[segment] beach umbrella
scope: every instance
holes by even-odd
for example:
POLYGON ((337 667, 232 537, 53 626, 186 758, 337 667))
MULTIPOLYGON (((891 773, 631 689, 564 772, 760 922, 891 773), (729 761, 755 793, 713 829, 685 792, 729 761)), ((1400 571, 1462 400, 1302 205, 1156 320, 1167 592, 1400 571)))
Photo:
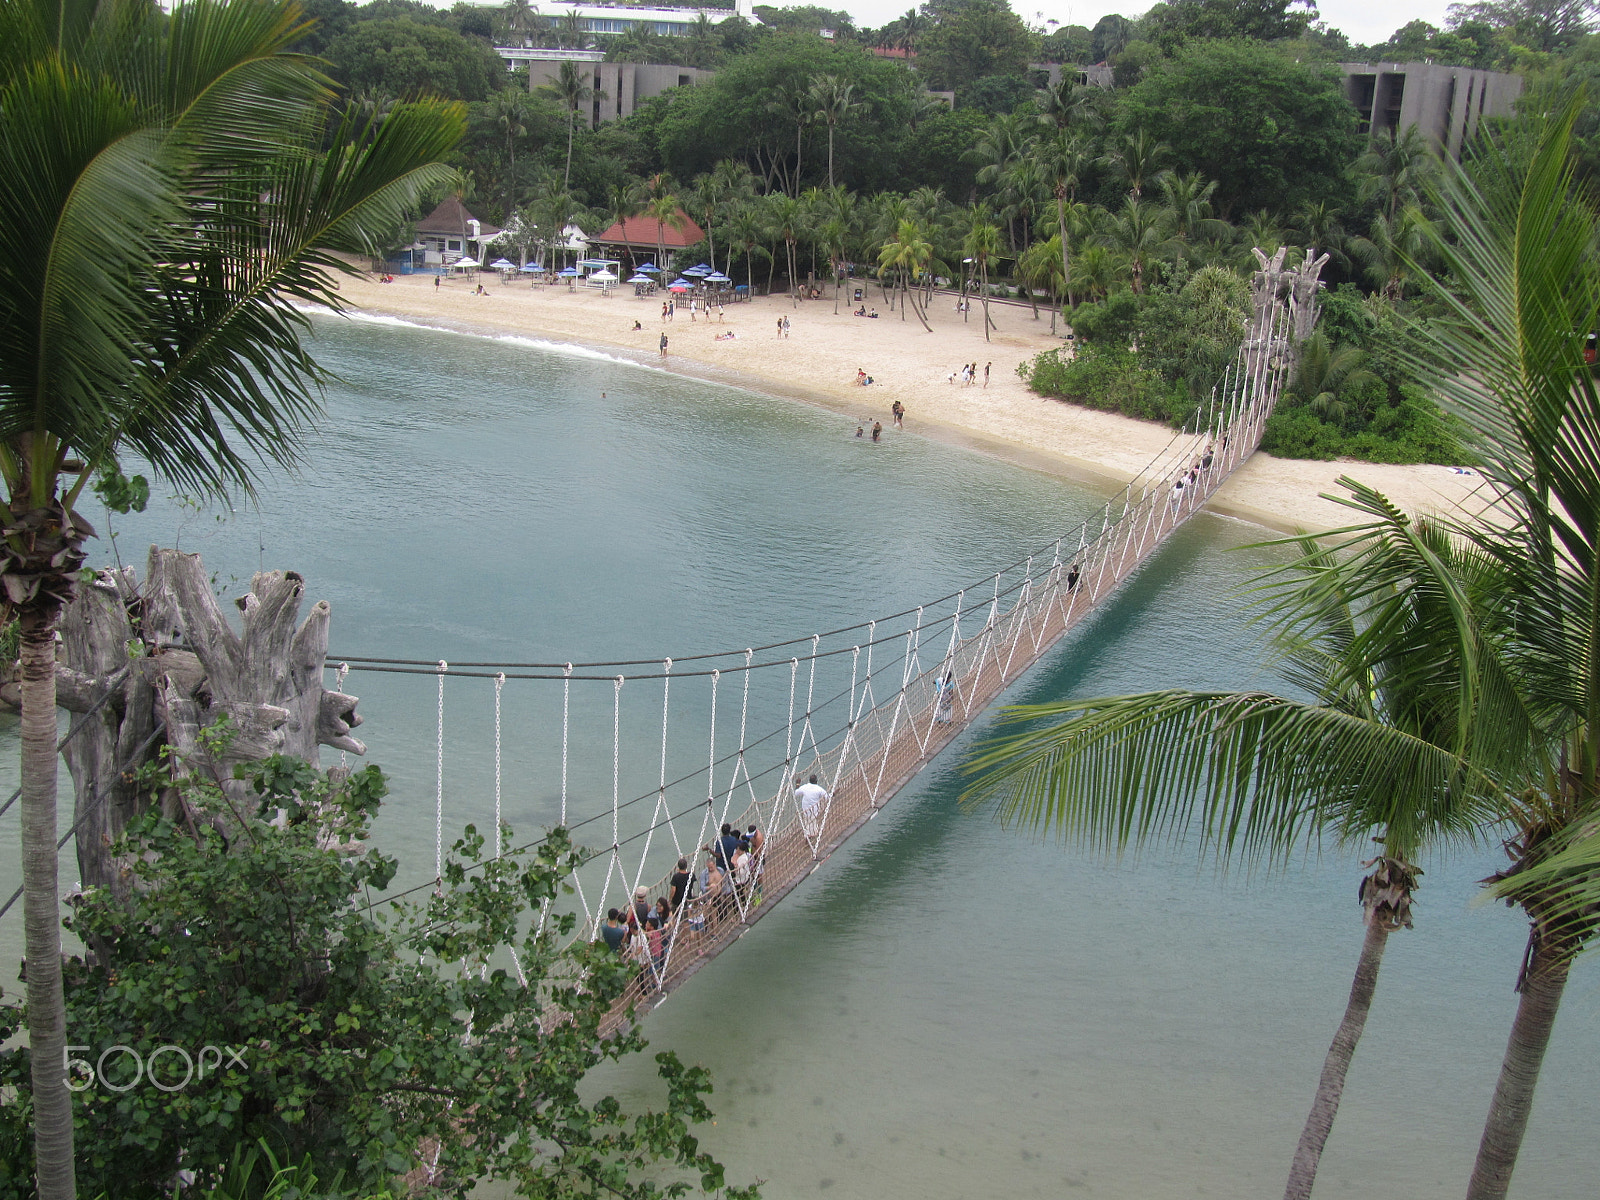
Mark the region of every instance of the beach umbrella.
POLYGON ((657 274, 662 270, 652 262, 648 262, 638 266, 636 271, 646 273, 657 274))
POLYGON ((703 265, 689 268, 684 271, 683 275, 687 277, 698 277, 703 276, 710 272, 711 268, 703 265))
POLYGON ((715 270, 711 264, 701 263, 692 268, 692 271, 700 273, 709 273, 715 270))
POLYGON ((704 277, 706 282, 717 283, 726 283, 731 282, 731 278, 720 272, 714 272, 704 277))
POLYGON ((515 264, 503 257, 490 264, 490 268, 498 270, 509 269, 515 269, 515 264))
POLYGON ((543 270, 542 264, 536 263, 527 263, 519 269, 523 273, 535 273, 543 270))
POLYGON ((576 278, 579 274, 577 269, 572 267, 567 267, 557 273, 560 278, 576 278))
POLYGON ((691 289, 691 285, 686 280, 680 279, 669 285, 669 290, 675 292, 685 292, 691 289))
POLYGON ((617 282, 618 276, 608 270, 602 270, 592 274, 588 277, 590 281, 611 282, 617 282))
POLYGON ((631 284, 646 284, 654 282, 649 276, 642 274, 636 274, 626 281, 631 284))
POLYGON ((456 260, 453 266, 460 269, 475 268, 479 267, 480 263, 476 260, 469 257, 456 260))

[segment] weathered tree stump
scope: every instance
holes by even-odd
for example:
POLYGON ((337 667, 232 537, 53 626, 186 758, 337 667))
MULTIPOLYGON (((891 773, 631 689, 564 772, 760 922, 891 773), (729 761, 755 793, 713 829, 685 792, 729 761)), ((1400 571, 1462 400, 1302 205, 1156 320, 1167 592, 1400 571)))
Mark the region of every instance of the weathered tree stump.
POLYGON ((244 785, 232 778, 234 766, 280 753, 318 765, 320 745, 364 755, 366 747, 350 733, 361 721, 354 697, 324 689, 322 679, 331 610, 325 601, 316 602, 303 622, 297 622, 305 581, 296 573, 279 571, 256 573, 248 594, 236 600, 243 626, 237 633, 216 601, 199 556, 151 547, 145 585, 140 590, 131 568, 111 569, 80 589, 63 617, 57 703, 75 713, 86 713, 110 688, 114 692, 63 751, 77 788, 78 852, 83 887, 104 886, 126 895, 127 873, 111 859, 110 848, 132 817, 152 800, 135 773, 168 746, 170 773, 213 779, 234 801, 245 801, 244 785), (231 734, 219 743, 201 735, 225 716, 231 734))

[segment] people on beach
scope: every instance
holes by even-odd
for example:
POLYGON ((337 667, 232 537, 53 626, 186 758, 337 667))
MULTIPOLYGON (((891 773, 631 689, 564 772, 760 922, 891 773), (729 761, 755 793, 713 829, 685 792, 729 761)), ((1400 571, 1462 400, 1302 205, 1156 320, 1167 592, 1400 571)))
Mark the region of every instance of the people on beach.
POLYGON ((790 334, 790 318, 785 314, 780 321, 782 336, 787 339, 790 334))
POLYGON ((669 340, 667 335, 664 331, 660 336, 659 345, 660 356, 664 358, 667 357, 669 340))
POLYGON ((736 331, 726 331, 728 332, 718 334, 714 336, 714 340, 719 342, 736 340, 736 331))
POLYGON ((476 287, 474 294, 476 295, 485 296, 489 294, 480 282, 476 287))
POLYGON ((858 420, 858 427, 854 436, 859 439, 865 437, 865 425, 864 418, 858 420))
POLYGON ((633 328, 634 331, 638 331, 642 330, 642 325, 640 321, 636 320, 634 321, 633 328))
POLYGON ((439 289, 441 285, 441 277, 436 274, 434 280, 434 285, 435 289, 439 289))
POLYGON ((881 435, 883 428, 881 422, 875 421, 872 428, 871 435, 872 442, 879 442, 881 439, 881 435))
POLYGON ((662 302, 661 318, 663 323, 667 322, 669 311, 669 306, 667 301, 662 302))
POLYGON ((816 775, 812 773, 809 777, 809 782, 802 784, 797 776, 794 796, 800 811, 802 827, 808 837, 813 838, 818 837, 823 809, 829 800, 829 793, 820 786, 816 775))
POLYGON ((985 389, 988 387, 992 362, 986 362, 983 371, 983 386, 985 389))
POLYGON ((899 400, 895 400, 891 408, 894 426, 898 428, 903 428, 903 420, 905 412, 904 406, 899 400))

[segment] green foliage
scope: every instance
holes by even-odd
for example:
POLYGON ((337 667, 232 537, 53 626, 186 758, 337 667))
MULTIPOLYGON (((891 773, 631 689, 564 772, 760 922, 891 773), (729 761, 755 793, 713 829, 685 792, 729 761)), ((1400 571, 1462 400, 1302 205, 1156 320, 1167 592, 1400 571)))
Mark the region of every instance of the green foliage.
MULTIPOLYGON (((163 1196, 175 1163, 184 1162, 222 1196, 242 1165, 239 1145, 271 1146, 275 1171, 290 1163, 370 1198, 439 1147, 436 1176, 458 1197, 484 1178, 506 1178, 526 1194, 565 1196, 604 1190, 639 1199, 724 1188, 722 1167, 700 1150, 691 1127, 708 1119, 709 1077, 666 1053, 656 1056, 668 1095, 666 1109, 631 1117, 610 1097, 586 1103, 577 1092, 588 1069, 645 1048, 637 1030, 602 1033, 600 1023, 629 978, 625 962, 587 946, 561 950, 575 919, 558 915, 539 933, 537 914, 568 890, 563 879, 581 857, 558 828, 534 848, 494 857, 470 825, 447 860, 443 890, 419 903, 369 907, 367 898, 390 883, 396 862, 362 845, 387 784, 375 766, 336 784, 298 760, 272 758, 246 771, 257 807, 241 812, 212 782, 186 781, 176 820, 153 812, 131 823, 123 846, 135 886, 126 907, 100 891, 82 898, 68 924, 96 954, 69 964, 69 1024, 79 1057, 98 1070, 103 1049, 122 1044, 148 1059, 159 1046, 179 1046, 198 1063, 204 1046, 221 1052, 185 1084, 182 1056, 164 1051, 155 1077, 134 1084, 130 1057, 119 1051, 75 1101, 80 1186, 125 1197, 163 1196), (513 949, 527 983, 512 970, 513 949)), ((19 1091, 0 1121, 0 1144, 25 1155, 29 1076, 25 1050, 0 1054, 0 1082, 19 1091)))
POLYGON ((1071 310, 1069 322, 1079 342, 1091 342, 1101 346, 1128 348, 1137 334, 1139 314, 1145 302, 1144 298, 1131 292, 1115 292, 1102 301, 1079 304, 1071 310))
POLYGON ((1045 352, 1018 367, 1018 373, 1031 390, 1039 394, 1069 401, 1089 408, 1176 425, 1184 421, 1193 409, 1183 388, 1174 388, 1156 372, 1142 365, 1137 355, 1122 346, 1091 343, 1079 346, 1074 357, 1067 359, 1059 349, 1045 352))
POLYGON ((918 41, 917 66, 932 88, 961 92, 983 77, 998 75, 1023 75, 1037 48, 1037 38, 1011 9, 1006 0, 969 0, 947 15, 918 41))
POLYGON ((1224 216, 1255 210, 1292 211, 1306 201, 1341 195, 1346 168, 1360 148, 1356 111, 1345 98, 1336 69, 1299 63, 1258 43, 1243 41, 1205 41, 1186 44, 1172 59, 1152 64, 1144 78, 1120 100, 1116 127, 1127 134, 1141 129, 1171 147, 1175 167, 1181 172, 1197 171, 1219 183, 1214 202, 1224 216))
POLYGON ((355 92, 380 92, 406 98, 429 95, 472 101, 484 101, 501 83, 505 75, 504 63, 485 42, 467 38, 450 29, 405 16, 396 19, 358 22, 328 44, 325 53, 337 78, 355 92))
POLYGON ((1160 374, 1169 384, 1185 386, 1191 398, 1197 401, 1207 396, 1236 357, 1250 311, 1249 290, 1243 279, 1222 267, 1206 267, 1176 286, 1155 288, 1136 318, 1138 353, 1142 364, 1160 374))
POLYGON ((94 491, 109 510, 116 513, 143 512, 148 502, 150 492, 148 480, 142 475, 135 475, 130 479, 124 476, 115 463, 108 463, 101 471, 92 486, 94 491))
POLYGON ((1203 39, 1244 39, 1266 41, 1299 37, 1318 14, 1313 0, 1168 0, 1149 11, 1144 20, 1145 35, 1168 49, 1175 49, 1184 42, 1203 39))
POLYGON ((1036 90, 1026 76, 1017 73, 979 77, 963 88, 958 89, 956 97, 957 107, 961 109, 976 109, 990 115, 1014 112, 1023 104, 1031 104, 1036 90))

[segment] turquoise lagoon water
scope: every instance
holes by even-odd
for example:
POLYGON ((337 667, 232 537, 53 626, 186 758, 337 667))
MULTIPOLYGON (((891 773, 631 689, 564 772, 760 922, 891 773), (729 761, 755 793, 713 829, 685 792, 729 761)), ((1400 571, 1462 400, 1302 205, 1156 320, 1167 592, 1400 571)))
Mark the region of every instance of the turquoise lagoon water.
MULTIPOLYGON (((748 935, 649 1017, 651 1041, 713 1069, 718 1120, 706 1138, 737 1179, 763 1178, 771 1200, 1073 1196, 1142 1200, 1277 1196, 1360 948, 1356 854, 1332 848, 1277 872, 1218 876, 1187 847, 1157 847, 1117 862, 1015 834, 957 808, 959 762, 982 724, 910 784, 882 815, 748 935)), ((140 566, 150 541, 202 552, 223 594, 238 594, 258 568, 294 568, 334 607, 333 653, 461 662, 660 658, 768 642, 850 624, 952 592, 1046 543, 1099 505, 1101 498, 1048 477, 906 432, 877 447, 853 439, 854 422, 820 410, 591 353, 382 323, 315 319, 323 359, 343 377, 298 478, 269 477, 256 504, 231 513, 168 501, 114 523, 117 555, 140 566)), ((1391 939, 1377 1000, 1322 1167, 1319 1197, 1379 1190, 1416 1200, 1462 1194, 1515 1002, 1510 990, 1525 931, 1513 912, 1473 903, 1497 853, 1487 847, 1427 865, 1416 930, 1391 939)), ((1022 701, 1170 686, 1269 686, 1233 593, 1273 552, 1246 548, 1262 531, 1203 514, 1167 546, 1116 602, 1049 655, 1009 696, 1022 701)), ((1600 972, 1591 956, 1572 976, 1513 1193, 1522 1200, 1592 1196, 1600 1102, 1600 972)), ((434 678, 352 673, 370 755, 395 781, 378 835, 413 880, 432 876, 437 773, 434 678)), ((503 813, 522 832, 560 815, 558 684, 508 684, 504 694, 503 813)), ((446 827, 492 820, 492 688, 480 681, 447 682, 446 827)), ((577 702, 568 789, 572 813, 604 811, 611 793, 609 685, 592 685, 577 702)), ((623 775, 653 780, 659 741, 659 684, 625 686, 623 775)), ((609 1070, 598 1082, 636 1105, 658 1100, 648 1059, 609 1070)), ((14 786, 16 730, 0 729, 0 784, 14 786)), ((0 956, 17 961, 21 913, 0 924, 0 956)), ((682 721, 706 723, 705 698, 684 684, 682 721)), ((14 852, 0 864, 7 895, 17 880, 14 852)))

